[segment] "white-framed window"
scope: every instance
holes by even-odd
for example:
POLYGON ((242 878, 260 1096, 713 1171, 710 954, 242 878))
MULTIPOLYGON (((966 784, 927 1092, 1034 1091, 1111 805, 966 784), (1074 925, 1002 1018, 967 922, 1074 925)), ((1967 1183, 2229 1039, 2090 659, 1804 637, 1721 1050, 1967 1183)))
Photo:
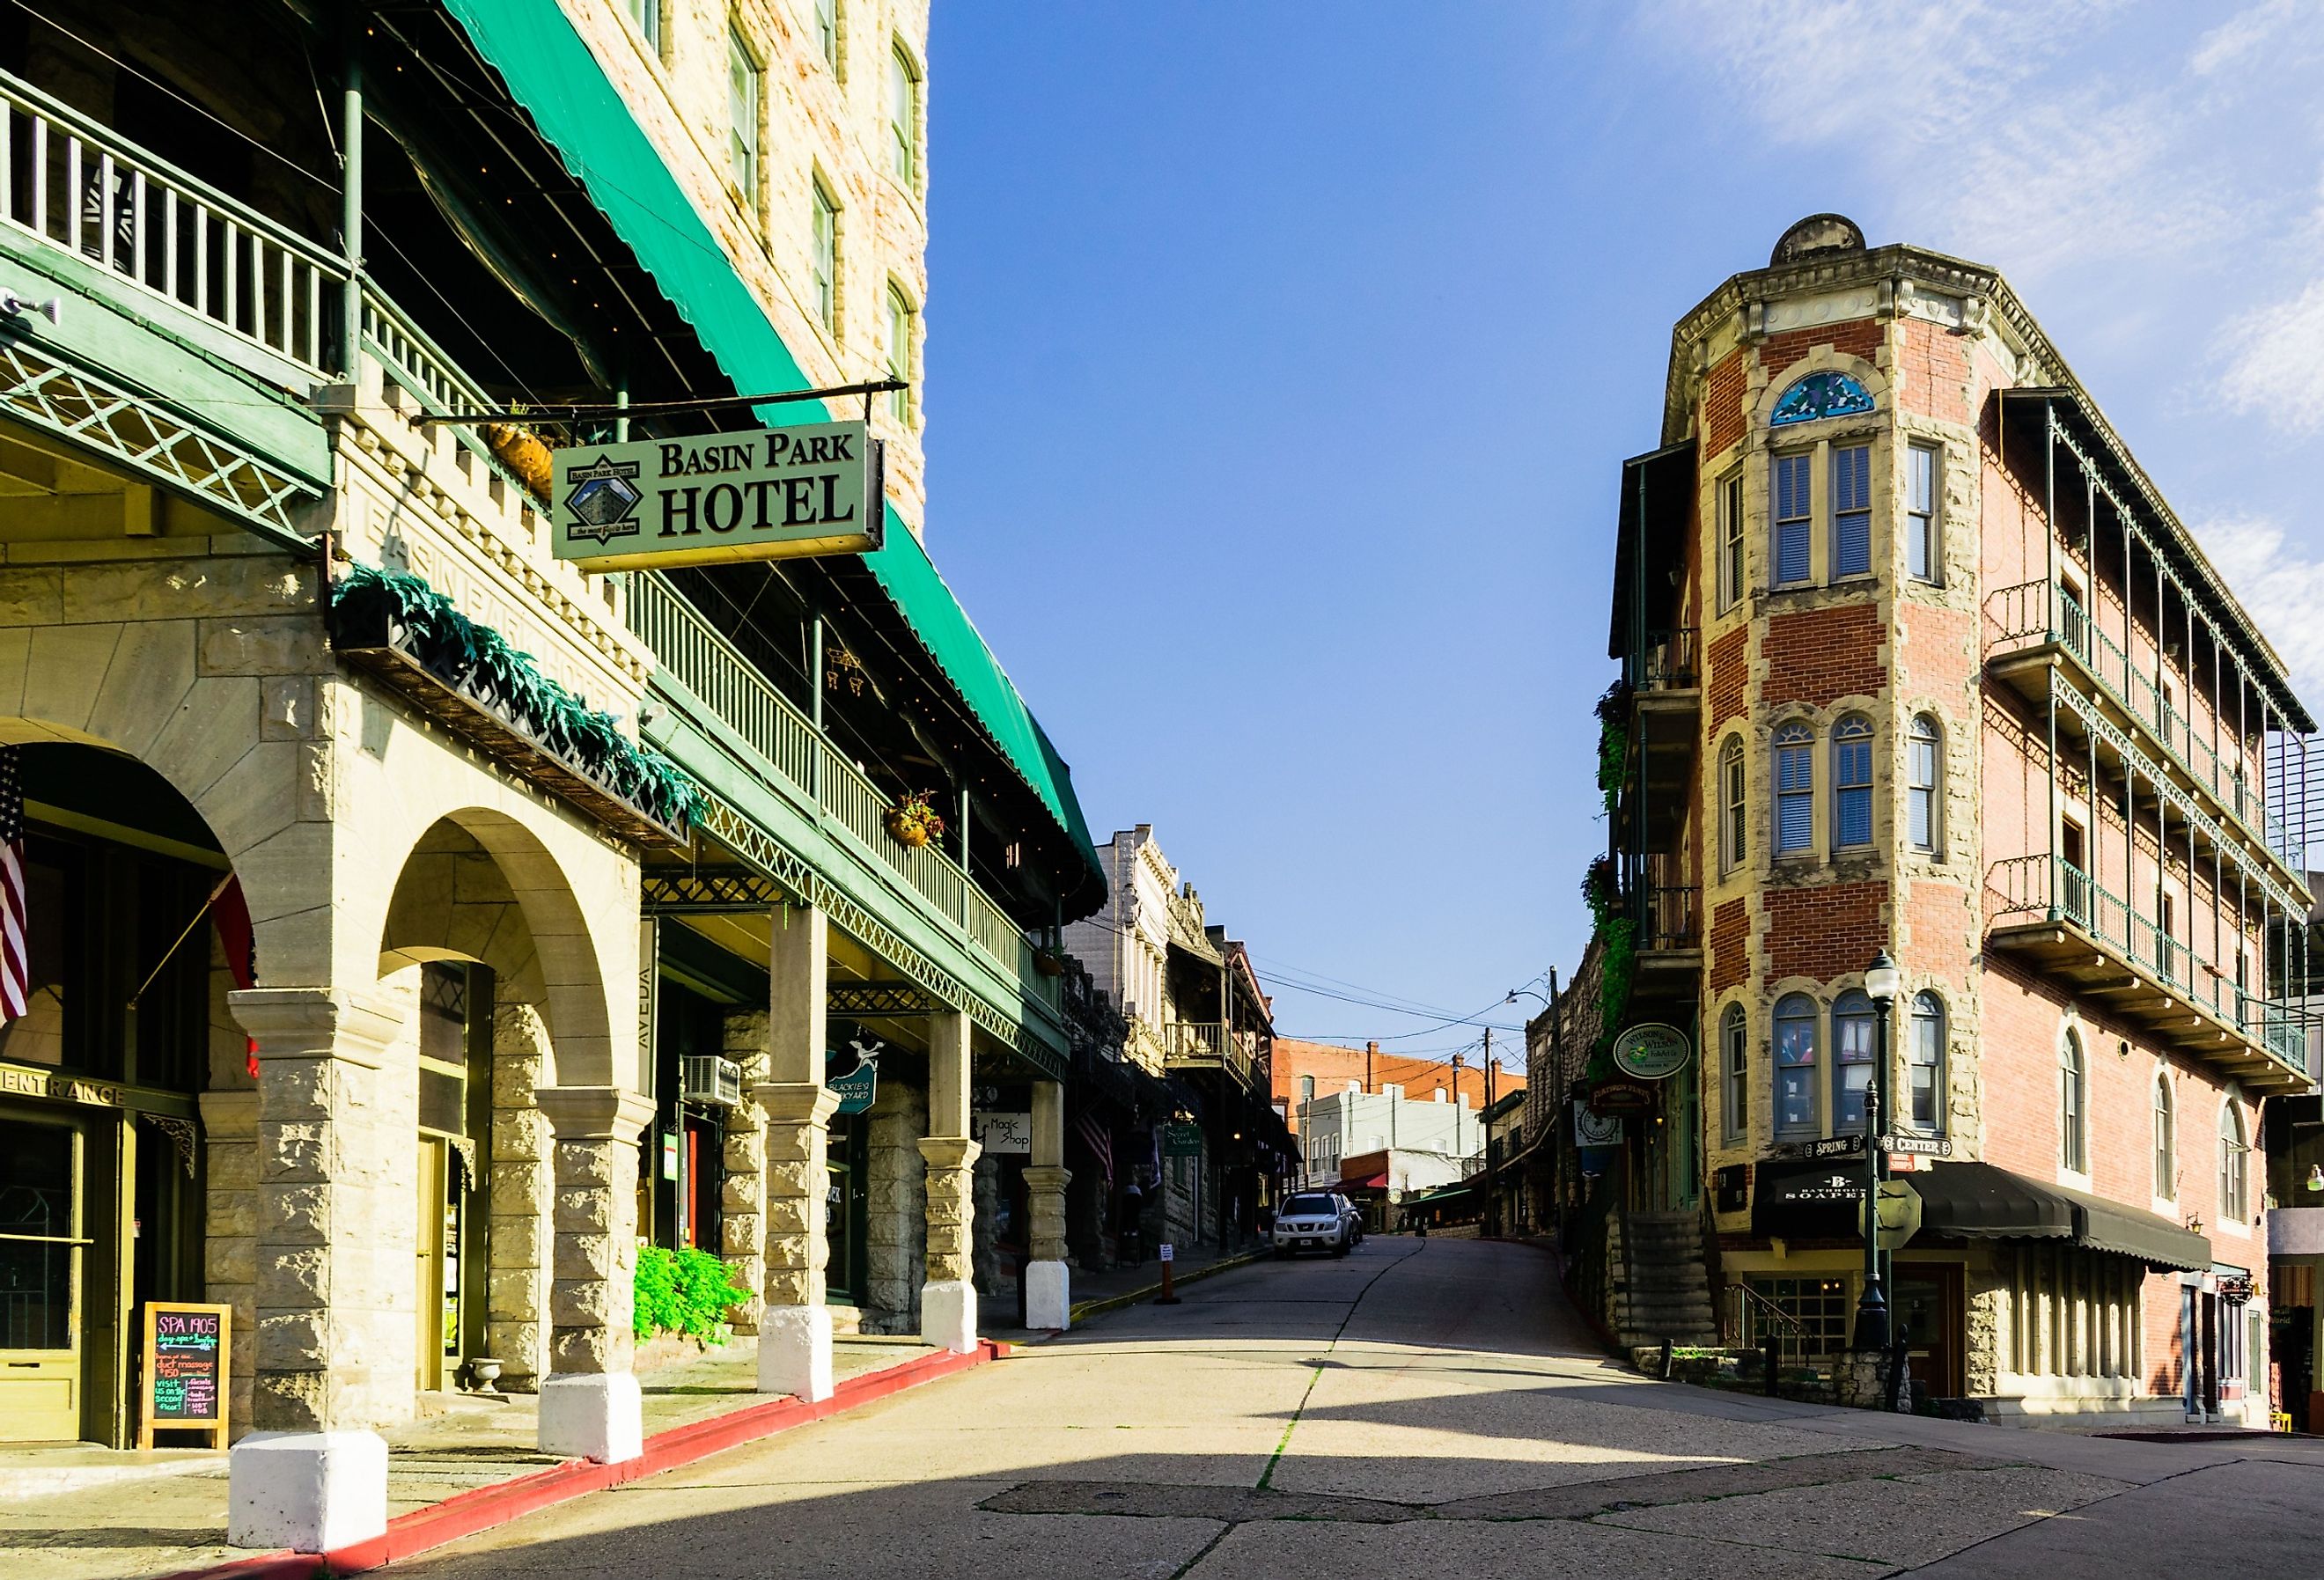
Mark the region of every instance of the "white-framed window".
POLYGON ((1720 857, 1723 870, 1732 870, 1743 862, 1747 854, 1747 781, 1743 743, 1739 737, 1731 736, 1720 750, 1719 775, 1719 793, 1720 810, 1720 857))
POLYGON ((2169 1073, 2166 1069, 2157 1071, 2153 1087, 2153 1195, 2164 1200, 2176 1200, 2175 1102, 2169 1073))
POLYGON ((1924 991, 1914 996, 1906 1048, 1910 1123, 1924 1132, 1939 1132, 1944 1128, 1945 1103, 1945 1010, 1941 1000, 1935 992, 1924 991))
POLYGON ((2088 1171, 2087 1124, 2088 1071, 2083 1045, 2077 1030, 2068 1030, 2061 1044, 2060 1077, 2061 1164, 2069 1172, 2085 1175, 2088 1171))
POLYGON ((1774 1088, 1775 1131, 1779 1137, 1812 1136, 1821 1134, 1821 1112, 1818 1048, 1819 1012, 1814 1001, 1804 993, 1791 993, 1777 1003, 1774 1017, 1774 1088))
POLYGON ((812 0, 814 35, 818 51, 827 67, 836 73, 840 63, 839 42, 839 0, 812 0))
POLYGON ((2249 1141, 2239 1105, 2231 1099, 2221 1104, 2219 1125, 2219 1211, 2223 1221, 2246 1224, 2251 1218, 2249 1197, 2249 1141))
POLYGON ((1934 716, 1923 713, 1913 719, 1908 735, 1906 751, 1908 835, 1913 849, 1932 855, 1941 850, 1941 808, 1940 798, 1940 771, 1941 756, 1941 736, 1934 716))
POLYGON ((1907 514, 1905 553, 1907 575, 1930 583, 1941 580, 1941 546, 1939 530, 1939 507, 1942 479, 1942 459, 1938 446, 1916 442, 1907 451, 1907 514))
POLYGON ((1871 448, 1868 443, 1834 447, 1831 451, 1831 505, 1832 524, 1831 576, 1834 579, 1869 574, 1871 568, 1871 448))
POLYGON ((837 250, 838 205, 819 177, 811 180, 811 264, 814 309, 821 324, 835 337, 838 332, 837 310, 837 250))
POLYGON ((1770 465, 1771 518, 1773 543, 1771 582, 1777 587, 1803 585, 1810 579, 1812 530, 1812 452, 1775 455, 1770 465))
POLYGON ((1773 745, 1775 804, 1775 854, 1783 855, 1810 850, 1812 841, 1813 779, 1813 732, 1806 724, 1794 722, 1779 727, 1775 733, 1773 745))
POLYGON ((1723 1085, 1722 1122, 1724 1133, 1729 1141, 1743 1140, 1748 1130, 1748 1059, 1747 1015, 1741 1004, 1731 1004, 1721 1018, 1720 1053, 1723 1085))
POLYGON ((622 0, 623 10, 650 51, 659 58, 661 52, 660 0, 622 0))
POLYGON ((888 115, 891 146, 891 173, 907 187, 917 189, 918 178, 918 154, 920 115, 920 79, 916 65, 900 41, 891 45, 889 67, 888 115))
POLYGON ((1840 1135, 1863 1132, 1867 1118, 1867 1091, 1876 1070, 1876 1011, 1870 997, 1859 989, 1840 993, 1832 1007, 1835 1087, 1834 1131, 1840 1135))
POLYGON ((1722 611, 1732 606, 1744 595, 1743 480, 1739 468, 1720 481, 1717 493, 1718 530, 1720 534, 1718 589, 1719 606, 1722 611))
MULTIPOLYGON (((887 298, 885 356, 889 375, 909 385, 913 378, 916 311, 899 287, 890 284, 887 298)), ((914 409, 913 391, 908 387, 891 392, 888 397, 890 414, 899 424, 909 427, 914 409)))
POLYGON ((728 175, 754 217, 758 201, 762 83, 761 69, 739 30, 730 26, 728 70, 729 108, 728 175))
POLYGON ((1833 734, 1834 799, 1833 845, 1839 848, 1870 845, 1873 839, 1872 762, 1873 727, 1868 720, 1858 715, 1840 721, 1833 734))

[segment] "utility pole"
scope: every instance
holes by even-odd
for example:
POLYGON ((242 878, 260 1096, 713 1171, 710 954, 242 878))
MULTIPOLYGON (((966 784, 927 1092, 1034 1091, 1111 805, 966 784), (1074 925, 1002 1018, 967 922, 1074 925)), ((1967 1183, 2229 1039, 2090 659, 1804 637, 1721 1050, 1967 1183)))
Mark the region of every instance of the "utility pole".
POLYGON ((1487 1196, 1485 1205, 1485 1231, 1488 1235, 1498 1238, 1499 1231, 1497 1160, 1489 1116, 1494 1102, 1495 1060, 1492 1045, 1493 1029, 1488 1025, 1483 1031, 1483 1126, 1487 1196))

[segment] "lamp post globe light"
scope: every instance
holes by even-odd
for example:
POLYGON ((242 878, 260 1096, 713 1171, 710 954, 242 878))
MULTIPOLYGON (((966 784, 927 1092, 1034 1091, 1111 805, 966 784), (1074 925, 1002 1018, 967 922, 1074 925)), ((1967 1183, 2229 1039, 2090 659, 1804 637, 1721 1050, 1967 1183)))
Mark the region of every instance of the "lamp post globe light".
POLYGON ((1883 947, 1864 972, 1864 986, 1876 1009, 1876 1058, 1865 1095, 1864 1281, 1857 1313, 1855 1346, 1859 1350, 1885 1349, 1889 1340, 1889 1316, 1878 1265, 1877 1203, 1881 1160, 1881 1096, 1888 1068, 1889 1014, 1902 986, 1902 973, 1883 947))

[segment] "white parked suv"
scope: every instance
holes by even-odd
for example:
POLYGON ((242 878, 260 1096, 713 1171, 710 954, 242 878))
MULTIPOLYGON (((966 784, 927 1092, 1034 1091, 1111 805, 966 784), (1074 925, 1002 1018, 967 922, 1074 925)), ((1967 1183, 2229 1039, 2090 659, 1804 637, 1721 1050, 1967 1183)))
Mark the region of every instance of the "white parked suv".
POLYGON ((1273 1250, 1278 1258, 1290 1258, 1304 1250, 1325 1251, 1335 1256, 1345 1256, 1352 1248, 1355 1241, 1354 1216, 1337 1195, 1320 1192, 1298 1192, 1286 1198, 1277 1211, 1272 1233, 1273 1250))

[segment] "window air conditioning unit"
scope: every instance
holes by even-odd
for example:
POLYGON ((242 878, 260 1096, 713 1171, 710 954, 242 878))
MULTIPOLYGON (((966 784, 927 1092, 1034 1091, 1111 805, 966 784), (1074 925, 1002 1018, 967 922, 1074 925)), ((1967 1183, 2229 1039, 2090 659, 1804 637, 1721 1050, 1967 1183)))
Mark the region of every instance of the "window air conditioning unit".
POLYGON ((734 1061, 719 1056, 690 1056, 681 1058, 681 1096, 684 1101, 723 1107, 736 1107, 742 1099, 740 1066, 734 1061))

